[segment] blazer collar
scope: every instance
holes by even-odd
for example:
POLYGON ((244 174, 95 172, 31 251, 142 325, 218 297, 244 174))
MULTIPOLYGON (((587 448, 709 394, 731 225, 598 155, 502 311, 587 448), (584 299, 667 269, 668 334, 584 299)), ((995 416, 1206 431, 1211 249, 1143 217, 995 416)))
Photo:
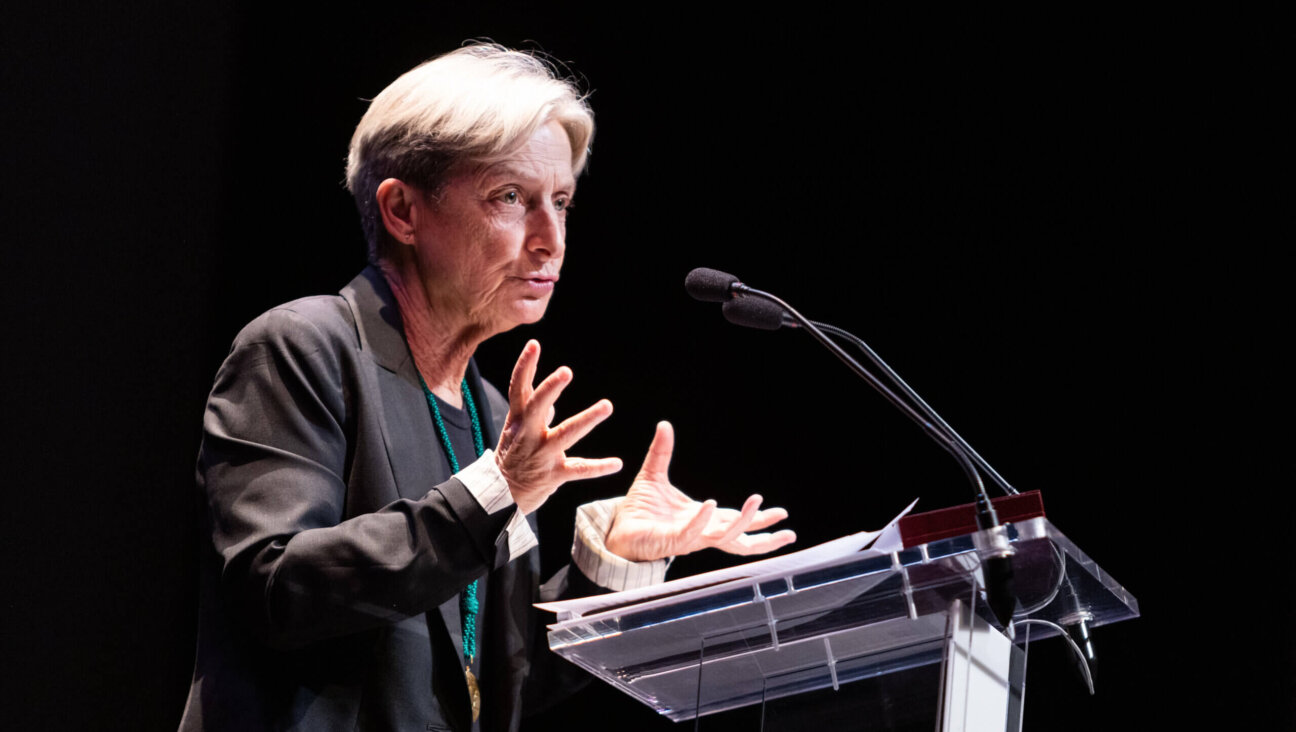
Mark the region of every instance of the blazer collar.
MULTIPOLYGON (((340 292, 344 298, 351 302, 361 349, 368 352, 377 364, 390 372, 403 375, 417 385, 417 372, 404 334, 402 318, 394 296, 385 278, 377 267, 369 265, 340 292)), ((483 410, 485 418, 482 424, 486 446, 493 446, 498 441, 500 424, 491 417, 491 407, 474 358, 470 360, 466 376, 479 409, 483 410)), ((502 414, 497 421, 502 423, 502 414)))
POLYGON ((343 296, 352 302, 361 349, 369 352, 376 363, 392 372, 400 372, 412 359, 404 334, 402 318, 394 296, 384 276, 375 266, 369 265, 341 291, 343 296))

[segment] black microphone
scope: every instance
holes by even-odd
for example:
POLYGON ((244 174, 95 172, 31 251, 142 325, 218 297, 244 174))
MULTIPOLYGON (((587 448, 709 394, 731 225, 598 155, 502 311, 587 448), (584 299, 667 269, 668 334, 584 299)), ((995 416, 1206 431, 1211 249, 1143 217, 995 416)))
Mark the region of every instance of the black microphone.
POLYGON ((730 274, 707 268, 696 268, 687 275, 685 282, 686 292, 695 299, 706 302, 724 302, 732 299, 734 295, 734 285, 742 286, 738 278, 730 274))
POLYGON ((797 327, 795 322, 790 319, 781 307, 771 302, 756 298, 740 297, 724 302, 722 309, 723 316, 731 323, 745 327, 766 330, 777 330, 783 326, 797 327))

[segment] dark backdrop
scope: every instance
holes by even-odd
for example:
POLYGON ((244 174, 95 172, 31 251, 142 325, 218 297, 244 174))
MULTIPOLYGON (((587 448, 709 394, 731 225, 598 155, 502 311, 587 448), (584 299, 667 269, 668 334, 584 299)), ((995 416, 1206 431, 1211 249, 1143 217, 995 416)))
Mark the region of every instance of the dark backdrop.
MULTIPOLYGON (((261 310, 295 297, 337 291, 363 264, 363 244, 342 180, 347 141, 365 102, 402 71, 473 36, 543 49, 587 79, 600 130, 570 226, 567 267, 545 322, 492 340, 479 355, 486 375, 501 384, 526 337, 542 340, 546 369, 568 363, 578 376, 560 405, 571 411, 607 395, 618 411, 581 449, 638 463, 657 419, 673 419, 680 437, 672 474, 684 490, 735 505, 752 490, 789 509, 802 546, 881 524, 916 495, 931 509, 967 500, 963 476, 943 453, 802 334, 741 331, 683 293, 682 277, 696 265, 725 269, 867 339, 1020 489, 1042 489, 1052 520, 1140 600, 1144 618, 1099 630, 1099 696, 1083 697, 1057 640, 1033 648, 1026 716, 1028 730, 1142 729, 1158 722, 1268 729, 1292 724, 1291 571, 1285 555, 1284 484, 1258 467, 1280 440, 1262 441, 1253 415, 1277 409, 1265 379, 1277 330, 1253 327, 1262 311, 1280 305, 1262 274, 1277 274, 1290 223, 1292 14, 1275 3, 1252 11, 1133 10, 1120 3, 967 10, 924 5, 851 10, 701 11, 701 4, 580 8, 513 3, 466 9, 431 3, 344 8, 150 2, 125 8, 45 5, 6 10, 0 33, 4 145, 4 447, 2 708, 13 729, 172 729, 179 718, 191 670, 196 604, 193 467, 205 394, 234 333, 261 310)), ((575 728, 681 729, 599 685, 541 719, 575 728)), ((616 478, 566 486, 542 513, 546 563, 557 564, 568 545, 571 507, 624 489, 616 478)), ((681 558, 677 575, 721 566, 722 555, 681 558)), ((742 715, 710 720, 704 729, 740 728, 742 715)))

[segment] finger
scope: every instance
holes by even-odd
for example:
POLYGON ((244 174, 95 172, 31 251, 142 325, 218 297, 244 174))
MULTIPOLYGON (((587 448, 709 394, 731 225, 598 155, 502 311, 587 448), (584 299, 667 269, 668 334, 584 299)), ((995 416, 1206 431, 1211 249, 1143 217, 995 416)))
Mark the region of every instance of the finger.
POLYGON ((664 479, 668 472, 670 462, 673 451, 674 439, 673 427, 668 421, 662 421, 657 424, 655 433, 642 466, 640 473, 646 476, 658 476, 664 479))
POLYGON ((782 508, 771 508, 759 510, 750 525, 748 526, 747 531, 751 531, 764 529, 788 518, 788 512, 782 508))
POLYGON ((771 552, 794 542, 797 538, 795 532, 791 530, 783 530, 772 533, 744 534, 728 544, 718 547, 729 553, 743 555, 757 554, 771 552))
POLYGON ((574 458, 565 458, 562 467, 563 480, 581 480, 595 478, 619 472, 623 466, 621 459, 613 457, 600 459, 574 458))
POLYGON ((539 422, 547 415, 561 393, 574 377, 570 368, 564 366, 559 368, 549 375, 535 388, 526 407, 528 417, 539 426, 539 422))
POLYGON ((723 533, 718 536, 713 535, 713 546, 723 546, 733 541, 744 533, 754 519, 763 499, 759 494, 754 494, 745 501, 741 513, 731 523, 724 527, 723 533))
POLYGON ((613 410, 612 404, 609 400, 603 399, 579 413, 569 418, 550 430, 550 438, 558 448, 565 451, 573 446, 596 426, 610 416, 613 410))
POLYGON ((681 531, 676 539, 676 553, 685 554, 693 551, 707 526, 710 522, 716 509, 716 502, 710 499, 700 504, 697 512, 681 531))
POLYGON ((548 412, 545 424, 547 426, 551 425, 556 415, 556 410, 552 405, 548 411, 548 412))
POLYGON ((530 399, 538 360, 540 347, 537 340, 528 340, 522 351, 510 377, 509 388, 509 400, 510 410, 518 419, 523 415, 525 406, 530 399))

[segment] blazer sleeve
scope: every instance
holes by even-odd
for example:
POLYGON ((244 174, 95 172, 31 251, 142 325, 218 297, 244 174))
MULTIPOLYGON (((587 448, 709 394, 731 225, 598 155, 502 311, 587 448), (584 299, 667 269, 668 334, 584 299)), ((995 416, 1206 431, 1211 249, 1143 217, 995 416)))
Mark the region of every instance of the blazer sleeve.
POLYGON ((447 479, 416 500, 397 500, 348 518, 349 506, 363 497, 347 493, 366 489, 349 483, 357 460, 373 460, 374 455, 357 455, 355 440, 357 400, 363 391, 356 364, 354 329, 342 319, 337 326, 283 307, 263 315, 241 333, 217 378, 207 406, 198 469, 199 483, 204 492, 212 542, 220 563, 220 585, 227 610, 242 620, 256 637, 273 647, 290 648, 400 620, 437 607, 496 564, 509 511, 488 515, 457 479, 447 479))

